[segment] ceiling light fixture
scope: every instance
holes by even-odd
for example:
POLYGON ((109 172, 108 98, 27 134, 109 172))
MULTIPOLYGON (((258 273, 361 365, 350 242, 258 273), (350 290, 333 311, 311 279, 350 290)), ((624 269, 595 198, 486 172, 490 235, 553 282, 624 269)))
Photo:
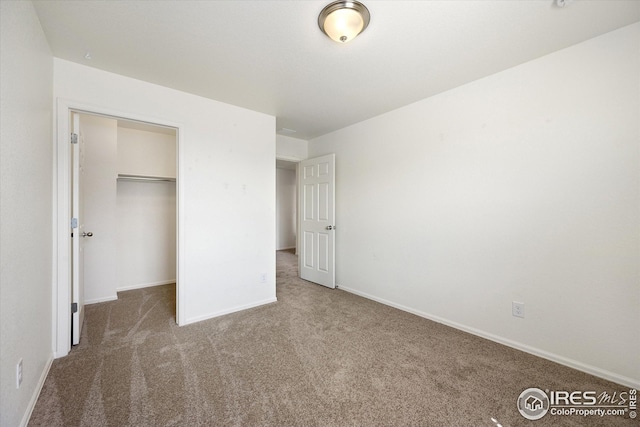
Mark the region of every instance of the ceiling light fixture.
POLYGON ((370 20, 370 14, 367 8, 361 3, 357 1, 334 1, 325 7, 321 12, 318 18, 318 24, 321 30, 330 38, 335 41, 343 43, 350 41, 367 28, 370 20))

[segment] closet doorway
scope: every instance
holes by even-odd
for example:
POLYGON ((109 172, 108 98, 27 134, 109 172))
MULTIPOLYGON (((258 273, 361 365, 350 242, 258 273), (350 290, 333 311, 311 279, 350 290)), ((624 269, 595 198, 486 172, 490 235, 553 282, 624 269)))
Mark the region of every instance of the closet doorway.
MULTIPOLYGON (((82 163, 83 167, 81 193, 73 196, 74 200, 79 199, 84 215, 80 220, 85 232, 75 234, 82 240, 83 256, 73 259, 73 265, 78 260, 83 263, 83 276, 79 282, 84 288, 73 285, 74 302, 81 311, 84 305, 117 299, 117 292, 176 283, 176 129, 127 120, 82 113, 72 113, 79 118, 79 141, 83 146, 82 163)), ((78 344, 81 331, 72 332, 73 344, 78 344)), ((72 322, 73 329, 80 322, 72 322)))
POLYGON ((55 357, 65 356, 70 350, 74 334, 72 330, 73 309, 81 310, 82 305, 117 299, 117 292, 152 286, 176 284, 176 323, 181 324, 181 304, 180 269, 182 257, 180 239, 182 226, 179 217, 180 196, 179 177, 180 124, 159 122, 142 117, 126 118, 109 110, 91 111, 63 100, 58 102, 57 175, 57 196, 56 200, 57 224, 57 301, 55 313, 55 357), (84 233, 76 230, 78 239, 84 234, 84 287, 80 293, 74 290, 72 272, 75 260, 71 252, 74 226, 70 207, 75 196, 79 196, 84 206, 84 233), (83 170, 83 190, 75 195, 73 191, 73 165, 74 115, 79 118, 78 140, 84 141, 83 170))

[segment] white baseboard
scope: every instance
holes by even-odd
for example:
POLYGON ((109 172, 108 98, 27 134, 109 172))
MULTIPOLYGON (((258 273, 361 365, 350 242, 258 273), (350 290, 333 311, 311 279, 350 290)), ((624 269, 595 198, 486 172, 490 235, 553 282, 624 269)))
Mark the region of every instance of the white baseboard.
POLYGON ((31 416, 41 392, 51 367, 54 359, 53 354, 51 354, 41 374, 38 382, 31 398, 28 405, 27 409, 24 414, 20 424, 21 427, 26 427, 28 424, 31 416))
POLYGON ((549 352, 515 341, 455 322, 399 304, 387 300, 376 296, 340 285, 336 285, 339 289, 398 309, 451 327, 507 346, 575 369, 631 388, 640 389, 640 380, 627 377, 590 365, 549 352))
POLYGON ((113 296, 106 297, 89 299, 84 301, 84 305, 95 304, 97 304, 101 302, 114 301, 118 299, 118 295, 111 295, 113 296))
POLYGON ((117 292, 139 289, 149 287, 171 284, 177 283, 175 279, 168 279, 170 280, 166 280, 155 282, 146 283, 130 285, 117 288, 117 292))
POLYGON ((253 303, 235 307, 230 309, 224 310, 201 316, 193 318, 187 319, 184 325, 186 325, 217 317, 252 308, 272 303, 277 302, 277 298, 271 298, 253 303))
POLYGON ((87 300, 85 300, 84 304, 87 305, 105 302, 117 300, 117 295, 115 296, 113 296, 98 298, 87 300))

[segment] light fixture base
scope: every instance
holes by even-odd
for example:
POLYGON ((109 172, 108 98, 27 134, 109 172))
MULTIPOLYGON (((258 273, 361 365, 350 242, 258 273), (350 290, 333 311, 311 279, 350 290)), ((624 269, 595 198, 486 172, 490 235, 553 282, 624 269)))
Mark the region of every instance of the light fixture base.
POLYGON ((318 17, 318 25, 322 32, 330 38, 335 41, 343 43, 350 41, 366 29, 370 21, 370 14, 366 6, 358 1, 353 0, 351 1, 339 0, 328 4, 320 13, 318 17))

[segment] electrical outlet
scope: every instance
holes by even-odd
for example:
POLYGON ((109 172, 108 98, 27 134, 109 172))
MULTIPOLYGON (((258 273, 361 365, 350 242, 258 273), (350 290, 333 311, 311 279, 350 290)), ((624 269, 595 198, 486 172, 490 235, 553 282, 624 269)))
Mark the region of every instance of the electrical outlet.
POLYGON ((513 301, 512 304, 512 315, 516 317, 524 318, 525 316, 524 307, 524 303, 513 301))
POLYGON ((16 388, 20 388, 22 382, 23 372, 23 359, 20 359, 17 365, 16 366, 16 388))
POLYGON ((262 273, 260 276, 260 282, 262 283, 266 283, 267 281, 267 275, 266 273, 262 273))

